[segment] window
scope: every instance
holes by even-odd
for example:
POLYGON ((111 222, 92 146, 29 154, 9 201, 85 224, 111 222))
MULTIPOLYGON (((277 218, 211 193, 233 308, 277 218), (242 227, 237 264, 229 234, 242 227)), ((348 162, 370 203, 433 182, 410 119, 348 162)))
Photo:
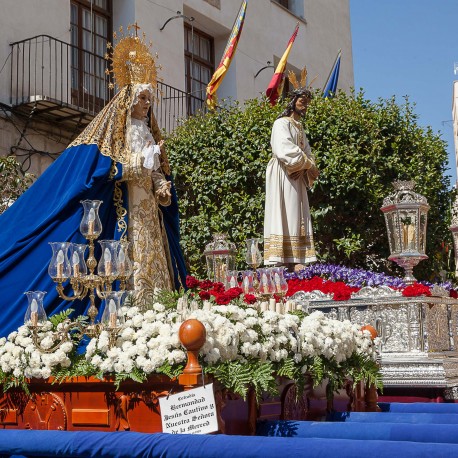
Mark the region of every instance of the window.
POLYGON ((196 29, 192 31, 191 27, 185 24, 184 42, 186 91, 188 93, 187 108, 188 115, 193 114, 205 104, 206 93, 206 88, 214 72, 214 45, 212 37, 196 29))
POLYGON ((104 58, 107 43, 112 35, 112 0, 71 0, 71 42, 72 46, 71 69, 72 103, 79 106, 95 112, 99 111, 109 98, 108 82, 105 72, 107 63, 104 58))
POLYGON ((274 2, 282 6, 288 10, 293 14, 298 17, 304 19, 304 0, 271 0, 274 2))
POLYGON ((288 9, 289 9, 290 5, 289 4, 289 0, 276 0, 277 2, 278 3, 288 9))

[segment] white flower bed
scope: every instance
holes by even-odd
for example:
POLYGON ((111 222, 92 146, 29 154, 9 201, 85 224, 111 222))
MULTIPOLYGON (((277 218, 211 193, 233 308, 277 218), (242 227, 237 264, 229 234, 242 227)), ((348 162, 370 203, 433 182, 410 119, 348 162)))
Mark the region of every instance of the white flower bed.
MULTIPOLYGON (((17 330, 13 332, 6 338, 0 338, 0 369, 6 374, 11 374, 15 377, 38 378, 47 378, 51 376, 53 369, 60 367, 69 367, 71 363, 69 355, 73 351, 74 346, 72 341, 65 342, 56 350, 50 353, 43 353, 38 350, 33 343, 31 333, 28 327, 24 325, 17 330)), ((52 338, 51 323, 47 322, 41 329, 38 337, 41 346, 45 349, 51 348, 55 343, 52 338)))
MULTIPOLYGON (((233 304, 213 306, 209 309, 186 310, 183 314, 174 309, 167 309, 157 302, 151 310, 141 313, 137 307, 124 307, 126 323, 114 347, 109 348, 108 332, 103 331, 98 338, 93 338, 87 346, 85 358, 98 370, 106 374, 127 374, 136 369, 148 374, 156 372, 165 363, 172 365, 186 362, 186 354, 178 339, 178 333, 181 323, 189 318, 196 318, 204 324, 207 332, 207 339, 201 351, 201 355, 208 366, 228 361, 245 361, 252 360, 280 362, 290 358, 297 364, 302 364, 302 372, 306 371, 311 358, 318 356, 341 363, 356 352, 375 358, 376 350, 368 331, 362 332, 358 326, 346 321, 340 321, 327 318, 319 311, 301 319, 295 314, 281 314, 271 311, 260 312, 251 307, 243 308, 233 304)), ((56 368, 69 367, 71 363, 70 354, 74 348, 73 343, 69 341, 52 353, 41 353, 33 344, 30 331, 25 325, 7 337, 0 339, 0 369, 5 374, 11 374, 15 377, 38 378, 48 378, 56 368)), ((41 329, 39 338, 44 348, 51 348, 54 343, 51 336, 51 322, 41 329)))
POLYGON ((297 364, 304 360, 303 371, 307 370, 307 358, 321 355, 330 360, 341 363, 356 352, 375 358, 376 350, 368 331, 362 332, 358 326, 346 321, 340 321, 326 318, 322 312, 315 312, 301 320, 298 316, 291 314, 281 314, 271 311, 261 313, 253 308, 244 308, 234 305, 226 305, 214 306, 209 310, 200 309, 189 311, 183 316, 175 310, 165 310, 161 304, 155 304, 152 309, 143 314, 135 307, 126 310, 126 326, 118 339, 115 347, 108 349, 108 336, 104 331, 99 338, 92 339, 87 348, 86 357, 89 362, 104 372, 131 372, 135 366, 148 374, 155 372, 166 360, 171 364, 186 362, 186 355, 178 339, 178 330, 184 319, 195 318, 204 323, 207 333, 207 339, 201 351, 204 360, 209 366, 226 361, 257 359, 263 361, 279 362, 292 357, 297 364))

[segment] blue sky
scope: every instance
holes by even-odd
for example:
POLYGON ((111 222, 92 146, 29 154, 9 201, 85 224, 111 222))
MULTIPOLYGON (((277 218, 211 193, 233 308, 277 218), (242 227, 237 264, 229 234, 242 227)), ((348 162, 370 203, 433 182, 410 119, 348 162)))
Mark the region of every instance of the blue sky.
POLYGON ((423 126, 431 126, 434 132, 442 134, 442 138, 448 143, 449 165, 452 186, 456 180, 456 170, 453 140, 452 107, 452 95, 453 81, 458 78, 453 72, 454 62, 458 62, 458 0, 350 0, 355 88, 363 88, 368 99, 373 100, 395 96, 399 103, 403 103, 403 96, 408 95, 410 101, 416 103, 415 111, 419 116, 419 124, 423 126))

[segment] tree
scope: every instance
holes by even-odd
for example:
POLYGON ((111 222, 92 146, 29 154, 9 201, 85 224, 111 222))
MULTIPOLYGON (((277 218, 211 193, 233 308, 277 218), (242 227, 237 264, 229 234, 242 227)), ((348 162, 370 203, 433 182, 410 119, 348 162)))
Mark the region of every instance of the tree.
MULTIPOLYGON (((429 128, 418 126, 418 118, 408 100, 399 106, 394 98, 373 103, 364 98, 364 92, 348 95, 342 93, 331 99, 323 99, 319 93, 309 108, 304 125, 321 172, 318 181, 309 193, 317 250, 322 260, 375 270, 395 269, 394 265, 385 261, 389 254, 384 220, 380 209, 384 197, 392 193, 391 182, 396 179, 414 179, 417 183, 416 191, 426 196, 431 206, 428 227, 428 262, 423 262, 416 274, 427 279, 427 273, 444 268, 444 257, 436 257, 443 241, 450 245, 449 224, 449 209, 451 196, 449 178, 445 176, 447 156, 444 141, 429 128)), ((270 135, 273 122, 284 107, 280 104, 273 108, 264 98, 247 101, 243 107, 235 103, 215 112, 189 118, 168 138, 167 144, 180 200, 182 245, 193 273, 204 275, 201 255, 213 232, 227 232, 239 249, 238 266, 242 268, 244 240, 249 237, 261 237, 263 232, 265 171, 270 155, 270 135)))
POLYGON ((31 184, 33 179, 33 175, 23 171, 20 164, 16 160, 14 156, 10 156, 6 157, 0 157, 0 188, 1 192, 0 199, 0 214, 4 212, 31 184))

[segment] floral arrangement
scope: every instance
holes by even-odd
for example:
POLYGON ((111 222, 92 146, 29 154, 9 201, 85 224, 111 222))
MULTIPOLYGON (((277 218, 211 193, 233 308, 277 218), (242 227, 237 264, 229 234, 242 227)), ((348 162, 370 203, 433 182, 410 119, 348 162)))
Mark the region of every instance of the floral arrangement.
POLYGON ((58 346, 59 341, 55 341, 55 332, 62 331, 62 323, 70 315, 73 310, 69 309, 54 316, 41 327, 38 333, 38 339, 42 348, 46 350, 56 347, 55 351, 43 353, 37 349, 33 342, 32 333, 27 325, 20 326, 18 330, 13 332, 6 338, 0 338, 0 383, 5 391, 13 386, 21 386, 28 393, 26 380, 30 378, 46 379, 53 375, 60 370, 67 370, 72 364, 72 360, 75 356, 79 338, 75 336, 69 336, 69 340, 58 346))
MULTIPOLYGON (((186 361, 186 354, 178 339, 179 326, 188 318, 196 318, 204 324, 207 332, 207 339, 200 353, 201 361, 205 372, 212 375, 230 390, 244 397, 252 387, 258 397, 264 392, 275 394, 277 387, 276 377, 287 377, 295 381, 300 388, 305 382, 304 373, 310 374, 315 384, 328 380, 328 393, 332 394, 349 377, 356 382, 361 380, 381 386, 379 369, 375 361, 377 341, 373 341, 369 332, 349 322, 329 319, 321 311, 306 315, 299 311, 284 314, 273 311, 260 311, 249 304, 251 295, 243 295, 241 288, 232 288, 224 292, 217 283, 189 279, 188 286, 194 286, 180 297, 171 293, 160 293, 149 309, 143 310, 135 306, 123 306, 126 322, 114 346, 110 348, 106 330, 96 338, 91 339, 84 354, 77 354, 77 340, 67 342, 51 354, 41 354, 34 348, 28 328, 24 326, 0 341, 0 381, 6 389, 14 384, 25 383, 29 377, 42 378, 53 376, 58 380, 78 375, 102 377, 109 375, 114 376, 117 384, 128 378, 141 382, 151 374, 158 373, 174 377, 181 373, 186 361)), ((56 319, 54 325, 48 324, 40 330, 41 346, 53 344, 50 332, 60 325, 56 319)))
MULTIPOLYGON (((418 282, 412 285, 406 286, 402 278, 388 276, 382 273, 376 273, 360 269, 355 269, 337 265, 322 263, 316 263, 308 266, 298 272, 290 273, 286 272, 285 276, 288 280, 288 292, 287 296, 291 296, 300 291, 310 292, 316 290, 320 291, 326 294, 331 294, 334 300, 347 300, 351 298, 351 294, 358 291, 363 287, 368 286, 374 287, 381 286, 388 286, 394 290, 401 291, 403 295, 407 297, 426 296, 431 296, 431 288, 433 284, 426 282, 418 282)), ((450 282, 446 282, 439 285, 446 290, 449 291, 450 297, 458 297, 457 291, 453 289, 450 282)))

